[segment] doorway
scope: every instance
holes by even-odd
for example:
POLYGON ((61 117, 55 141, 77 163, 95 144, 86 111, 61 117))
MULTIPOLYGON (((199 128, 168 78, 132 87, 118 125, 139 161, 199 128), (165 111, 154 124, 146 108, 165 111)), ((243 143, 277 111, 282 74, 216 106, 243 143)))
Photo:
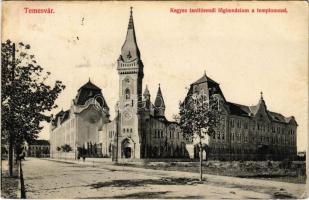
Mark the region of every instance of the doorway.
POLYGON ((124 158, 131 158, 131 147, 125 147, 123 150, 124 158))
POLYGON ((125 139, 124 139, 121 146, 123 147, 121 147, 122 153, 122 158, 132 158, 133 156, 133 148, 134 144, 132 140, 128 138, 127 138, 125 139))

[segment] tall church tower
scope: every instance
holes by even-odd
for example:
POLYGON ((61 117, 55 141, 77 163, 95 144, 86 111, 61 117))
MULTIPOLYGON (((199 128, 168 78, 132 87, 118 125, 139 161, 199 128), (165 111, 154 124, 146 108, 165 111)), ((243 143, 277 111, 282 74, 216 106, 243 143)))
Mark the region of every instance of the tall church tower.
POLYGON ((143 69, 143 65, 137 43, 136 38, 133 20, 133 16, 132 7, 131 8, 129 21, 126 38, 124 43, 121 49, 121 54, 117 61, 117 68, 119 76, 119 128, 118 153, 119 157, 124 158, 140 158, 141 127, 140 118, 140 114, 142 103, 142 89, 143 69))

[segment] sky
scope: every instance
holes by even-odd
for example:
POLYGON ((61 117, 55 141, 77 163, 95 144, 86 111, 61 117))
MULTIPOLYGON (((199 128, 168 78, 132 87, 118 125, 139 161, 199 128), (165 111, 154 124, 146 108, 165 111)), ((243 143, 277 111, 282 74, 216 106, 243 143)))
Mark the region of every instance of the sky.
MULTIPOLYGON (((8 1, 3 3, 2 40, 10 39, 14 41, 28 43, 39 64, 47 71, 51 71, 50 83, 60 79, 66 85, 66 89, 62 92, 56 102, 59 107, 51 113, 55 114, 62 109, 68 109, 79 88, 89 80, 101 88, 110 110, 111 117, 115 116, 114 107, 118 98, 118 76, 116 68, 116 62, 125 39, 129 16, 130 6, 133 6, 134 21, 137 40, 144 66, 143 90, 147 83, 153 102, 160 82, 166 108, 166 117, 172 120, 172 115, 178 113, 179 101, 184 99, 189 85, 201 77, 206 72, 209 77, 218 82, 227 100, 236 103, 246 105, 257 105, 262 90, 268 110, 281 113, 287 117, 293 115, 298 123, 297 143, 299 151, 307 149, 308 131, 308 32, 307 4, 303 2, 149 2, 83 2, 79 1, 65 2, 16 2, 8 1), (287 8, 287 13, 192 13, 177 14, 170 12, 171 8, 178 9, 201 8, 246 8, 250 9, 265 8, 287 8), (37 14, 25 13, 25 8, 52 8, 55 12, 51 14, 37 14)), ((49 139, 49 125, 44 123, 45 127, 40 134, 40 138, 49 139)))

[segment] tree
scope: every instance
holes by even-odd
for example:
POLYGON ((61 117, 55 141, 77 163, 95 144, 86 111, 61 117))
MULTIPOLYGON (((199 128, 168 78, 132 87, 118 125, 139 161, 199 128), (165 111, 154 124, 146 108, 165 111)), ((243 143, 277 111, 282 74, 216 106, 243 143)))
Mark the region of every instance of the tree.
POLYGON ((21 42, 17 46, 9 40, 2 44, 1 55, 2 62, 1 65, 2 69, 1 78, 1 110, 2 137, 8 141, 9 147, 9 173, 11 177, 13 174, 12 172, 13 148, 17 159, 22 149, 22 145, 25 141, 29 143, 37 138, 40 131, 43 127, 41 122, 45 121, 49 122, 52 116, 45 114, 58 106, 54 104, 60 92, 65 88, 61 81, 56 81, 51 87, 47 82, 51 72, 45 72, 41 66, 35 61, 35 56, 29 53, 30 49, 30 45, 26 45, 21 42))
POLYGON ((66 153, 72 151, 72 147, 70 145, 66 144, 65 144, 61 146, 61 150, 65 153, 65 160, 66 158, 66 153))
POLYGON ((199 146, 200 158, 200 181, 202 181, 202 160, 203 156, 202 152, 203 148, 203 140, 208 136, 215 134, 219 121, 219 99, 217 96, 213 95, 209 97, 204 94, 195 93, 190 95, 186 98, 184 102, 180 102, 180 111, 179 116, 180 114, 179 125, 183 131, 184 137, 188 140, 193 142, 197 142, 199 146))
POLYGON ((61 146, 61 150, 64 152, 68 152, 72 151, 72 147, 70 145, 66 144, 65 144, 61 146))

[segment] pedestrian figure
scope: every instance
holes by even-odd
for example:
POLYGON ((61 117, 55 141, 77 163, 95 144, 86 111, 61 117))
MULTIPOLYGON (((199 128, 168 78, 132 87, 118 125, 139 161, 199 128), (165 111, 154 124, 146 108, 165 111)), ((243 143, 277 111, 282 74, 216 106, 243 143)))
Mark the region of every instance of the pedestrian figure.
POLYGON ((83 156, 83 162, 85 162, 85 156, 83 156))

